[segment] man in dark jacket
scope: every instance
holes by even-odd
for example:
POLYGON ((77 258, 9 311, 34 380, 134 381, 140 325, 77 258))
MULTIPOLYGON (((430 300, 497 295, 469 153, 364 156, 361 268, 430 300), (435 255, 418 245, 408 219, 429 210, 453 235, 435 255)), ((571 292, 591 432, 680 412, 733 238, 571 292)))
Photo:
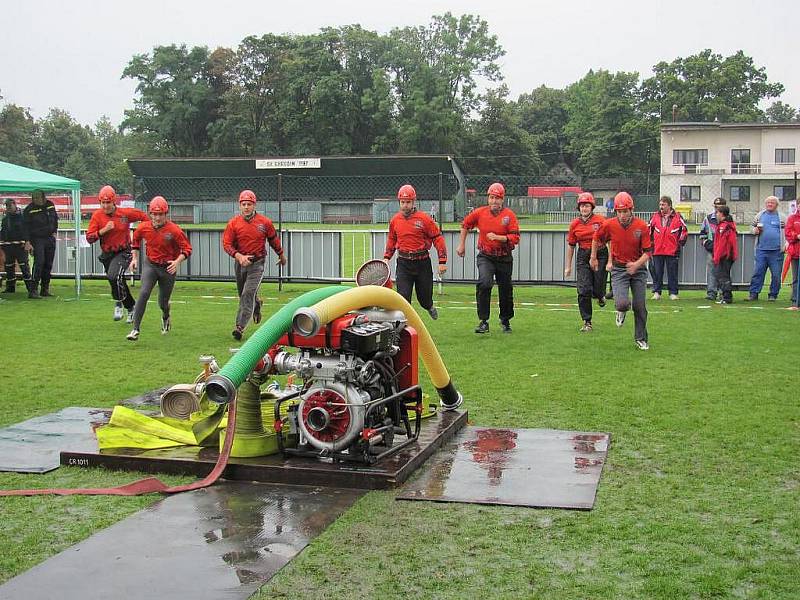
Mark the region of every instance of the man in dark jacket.
POLYGON ((31 287, 29 289, 28 297, 32 299, 38 299, 42 297, 52 296, 49 289, 52 268, 55 256, 56 240, 56 233, 58 229, 58 215, 54 204, 46 198, 42 190, 34 190, 32 194, 32 202, 23 210, 23 221, 27 240, 26 249, 34 255, 34 264, 31 287), (41 292, 38 291, 41 283, 41 292))
POLYGON ((25 247, 27 241, 24 230, 23 215, 12 198, 6 198, 5 203, 6 212, 0 227, 0 243, 5 255, 6 286, 2 293, 14 293, 16 289, 16 274, 15 263, 19 263, 21 272, 27 289, 31 291, 31 275, 29 267, 28 256, 25 247))

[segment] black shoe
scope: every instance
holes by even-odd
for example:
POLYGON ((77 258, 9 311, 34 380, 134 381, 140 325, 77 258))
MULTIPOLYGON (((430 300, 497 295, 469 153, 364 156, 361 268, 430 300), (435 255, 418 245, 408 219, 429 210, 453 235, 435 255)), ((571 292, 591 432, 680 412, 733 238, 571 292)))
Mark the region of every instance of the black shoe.
POLYGON ((475 333, 482 334, 489 332, 489 326, 487 321, 480 321, 478 325, 475 329, 475 333))
POLYGON ((237 326, 232 332, 232 337, 238 341, 242 340, 242 333, 243 333, 242 329, 237 326))
POLYGON ((42 285, 40 293, 40 296, 45 297, 51 297, 54 296, 50 293, 49 286, 42 285))
POLYGON ((743 300, 750 302, 758 301, 758 295, 754 295, 752 294, 743 300))
POLYGON ((602 295, 599 299, 598 297, 598 306, 602 308, 603 307, 606 305, 606 301, 604 297, 602 295))
POLYGON ((777 297, 775 296, 768 296, 768 301, 773 302, 777 300, 777 297))
POLYGON ((28 298, 31 299, 42 299, 42 298, 36 290, 37 289, 32 289, 28 294, 28 298))
POLYGON ((260 324, 262 317, 261 311, 262 301, 257 299, 255 299, 255 305, 253 315, 253 322, 256 324, 260 324))
POLYGON ((512 329, 509 322, 507 321, 501 321, 501 324, 502 332, 508 334, 512 333, 512 329))
POLYGON ((717 299, 717 294, 708 293, 706 297, 707 300, 712 301, 716 301, 717 299))

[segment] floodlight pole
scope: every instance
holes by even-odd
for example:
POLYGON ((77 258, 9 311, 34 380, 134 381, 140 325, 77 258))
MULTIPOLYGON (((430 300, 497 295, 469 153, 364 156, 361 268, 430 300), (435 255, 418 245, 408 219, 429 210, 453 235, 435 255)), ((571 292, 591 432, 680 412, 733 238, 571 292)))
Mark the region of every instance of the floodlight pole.
MULTIPOLYGON (((283 231, 282 230, 282 175, 279 171, 277 175, 277 189, 278 211, 278 237, 279 241, 283 241, 281 239, 283 231)), ((278 292, 282 291, 282 266, 279 261, 278 268, 279 266, 278 281, 278 292)))

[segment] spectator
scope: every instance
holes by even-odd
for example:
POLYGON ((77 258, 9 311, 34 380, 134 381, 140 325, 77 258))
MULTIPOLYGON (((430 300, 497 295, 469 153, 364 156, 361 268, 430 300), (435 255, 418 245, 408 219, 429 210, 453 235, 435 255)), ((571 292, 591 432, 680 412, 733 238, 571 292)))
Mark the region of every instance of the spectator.
POLYGON ((726 206, 727 202, 725 198, 719 197, 713 201, 714 210, 706 215, 701 226, 699 239, 706 252, 707 299, 713 301, 717 300, 718 287, 718 283, 716 279, 716 270, 713 258, 713 254, 714 238, 716 234, 717 224, 716 209, 720 206, 726 206))
POLYGON ((21 273, 26 287, 29 293, 33 290, 29 265, 28 254, 25 249, 27 241, 23 219, 23 215, 12 198, 6 198, 5 203, 6 212, 0 227, 0 246, 4 252, 4 263, 6 275, 6 281, 5 288, 2 293, 16 293, 16 274, 15 263, 19 263, 21 273))
POLYGON ((478 272, 478 282, 476 286, 476 297, 479 322, 474 333, 483 334, 489 332, 490 300, 495 279, 498 285, 500 320, 503 333, 511 333, 510 319, 514 317, 512 276, 513 264, 512 251, 519 242, 519 225, 515 212, 504 206, 505 188, 501 183, 494 183, 489 186, 487 193, 487 205, 476 209, 465 217, 461 225, 460 238, 456 253, 463 258, 465 254, 465 244, 467 232, 475 227, 479 229, 477 262, 478 272))
POLYGON ((793 307, 800 305, 800 299, 797 292, 798 288, 798 270, 800 270, 800 211, 794 211, 787 219, 785 229, 785 237, 787 245, 787 253, 791 262, 792 270, 791 302, 793 307))
POLYGON ((766 270, 770 270, 771 279, 768 300, 776 301, 781 285, 781 271, 783 262, 782 239, 781 230, 783 223, 781 216, 778 211, 778 197, 770 196, 765 199, 765 208, 758 213, 752 223, 752 233, 757 236, 755 252, 754 269, 750 283, 748 301, 757 301, 765 281, 766 270))
POLYGON ((141 243, 144 239, 146 246, 146 258, 142 265, 141 289, 134 309, 132 330, 127 336, 127 340, 134 341, 139 338, 141 322, 153 287, 157 282, 159 287, 159 306, 162 310, 161 333, 166 334, 171 330, 170 298, 174 287, 176 274, 180 264, 190 256, 192 248, 183 230, 167 218, 169 207, 165 199, 159 195, 151 200, 149 207, 150 221, 142 223, 134 232, 133 237, 131 269, 136 271, 141 243))
POLYGON ((223 250, 235 259, 235 272, 239 302, 239 307, 232 335, 237 341, 242 339, 243 332, 251 318, 258 324, 261 319, 261 300, 256 296, 265 270, 266 246, 268 242, 279 258, 277 264, 284 266, 287 262, 277 233, 270 219, 256 212, 256 194, 250 190, 243 190, 239 196, 240 213, 229 221, 223 233, 223 250))
POLYGON ((729 209, 728 205, 719 205, 716 210, 717 230, 713 250, 713 259, 716 271, 716 277, 721 295, 720 304, 730 304, 732 300, 732 293, 731 270, 733 263, 738 259, 737 230, 729 209))
POLYGON ((438 256, 440 275, 446 272, 447 254, 444 239, 435 221, 427 214, 416 209, 416 191, 412 185, 402 185, 397 193, 400 211, 393 216, 389 223, 389 231, 383 259, 388 262, 397 250, 398 254, 396 273, 397 290, 410 304, 414 287, 420 306, 427 311, 435 321, 438 317, 438 312, 433 303, 433 274, 430 258, 430 247, 435 244, 438 256))
POLYGON ((659 211, 653 215, 649 225, 653 246, 652 260, 653 287, 653 300, 660 300, 665 268, 667 275, 667 283, 670 300, 678 300, 678 265, 680 252, 688 237, 688 231, 682 216, 673 209, 671 197, 662 195, 659 202, 659 211))
POLYGON ((631 308, 630 293, 633 299, 632 304, 635 320, 634 340, 637 347, 642 350, 649 350, 648 332, 646 326, 647 321, 646 298, 647 272, 646 266, 652 246, 647 223, 633 216, 634 203, 632 197, 626 192, 620 192, 615 196, 614 205, 617 217, 606 220, 594 235, 592 245, 590 265, 593 270, 599 270, 598 251, 604 245, 611 243, 611 276, 616 310, 616 323, 619 328, 624 324, 627 311, 631 308))
POLYGON ((52 296, 49 289, 56 245, 56 233, 58 229, 58 215, 54 204, 46 198, 43 190, 33 190, 32 195, 32 202, 23 210, 24 236, 27 241, 25 249, 34 255, 34 264, 28 298, 35 299, 52 296))
POLYGON ((148 215, 143 211, 133 208, 120 207, 116 206, 117 196, 113 186, 107 185, 101 188, 98 195, 101 208, 93 213, 87 229, 86 238, 88 243, 100 242, 102 252, 98 259, 103 265, 115 304, 113 316, 114 322, 123 318, 123 306, 127 311, 127 322, 132 324, 135 301, 126 282, 125 274, 132 260, 130 236, 130 226, 132 222, 149 221, 148 215))
POLYGON ((570 277, 576 245, 578 246, 576 266, 576 284, 579 310, 583 323, 580 332, 589 332, 593 331, 592 320, 592 297, 597 298, 599 306, 605 306, 606 270, 608 255, 608 249, 604 246, 598 250, 597 255, 599 262, 598 270, 592 270, 589 264, 593 236, 605 220, 602 216, 594 214, 595 202, 593 195, 587 191, 577 196, 577 206, 580 216, 573 220, 570 225, 567 236, 568 245, 566 259, 565 277, 570 277))

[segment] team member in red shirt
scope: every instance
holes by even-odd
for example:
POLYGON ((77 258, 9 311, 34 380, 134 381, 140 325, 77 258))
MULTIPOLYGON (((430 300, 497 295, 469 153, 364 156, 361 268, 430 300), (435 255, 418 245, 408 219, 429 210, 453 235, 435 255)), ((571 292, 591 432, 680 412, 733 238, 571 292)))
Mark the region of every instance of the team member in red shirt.
POLYGON ((487 206, 479 207, 466 216, 462 223, 457 254, 462 258, 465 254, 465 244, 467 232, 475 227, 479 229, 477 265, 479 276, 476 288, 476 298, 479 323, 474 332, 482 334, 489 332, 490 299, 494 280, 498 281, 500 320, 503 333, 511 333, 510 319, 514 317, 512 276, 513 262, 512 251, 519 242, 519 224, 516 216, 512 210, 503 206, 506 188, 500 183, 494 183, 489 186, 487 193, 487 206))
POLYGON ((634 340, 640 350, 649 350, 647 327, 646 293, 647 275, 646 264, 649 258, 652 247, 647 223, 633 215, 634 201, 628 192, 619 192, 614 199, 614 207, 617 217, 606 220, 594 235, 592 243, 590 265, 593 270, 599 270, 598 252, 599 248, 611 242, 611 277, 613 294, 617 311, 616 323, 619 328, 623 325, 627 311, 631 308, 629 290, 633 298, 632 304, 635 320, 634 340))
POLYGON ((102 187, 99 193, 100 208, 93 213, 89 223, 86 235, 87 242, 92 243, 100 240, 102 253, 99 258, 104 267, 111 288, 112 296, 116 302, 113 320, 118 321, 123 318, 123 305, 128 312, 127 322, 132 322, 134 301, 125 279, 125 273, 132 259, 130 240, 130 226, 132 222, 146 221, 150 219, 145 212, 134 208, 117 207, 116 202, 117 196, 113 187, 107 185, 102 187))
POLYGON ((713 260, 715 267, 715 274, 722 297, 718 304, 730 304, 732 300, 732 293, 731 270, 733 264, 738 258, 737 230, 733 219, 730 215, 730 209, 726 204, 716 207, 716 215, 717 227, 714 239, 713 260))
POLYGON ((597 271, 593 271, 589 264, 593 236, 605 220, 602 216, 594 214, 595 202, 593 195, 587 191, 579 195, 577 199, 577 206, 580 216, 573 220, 570 225, 567 236, 567 244, 566 267, 564 271, 565 277, 570 277, 572 270, 572 265, 576 246, 578 246, 576 268, 576 284, 579 310, 583 323, 580 332, 592 332, 592 297, 597 298, 599 306, 605 306, 606 276, 606 265, 608 258, 607 246, 600 247, 597 254, 600 265, 597 271))
POLYGON ((787 218, 784 231, 787 245, 786 253, 791 262, 792 272, 792 280, 791 295, 792 309, 797 309, 800 304, 800 299, 798 296, 798 281, 800 273, 800 208, 799 208, 787 218))
POLYGON ((679 259, 681 248, 685 245, 688 235, 688 231, 682 216, 673 209, 671 197, 662 195, 659 202, 659 211, 654 214, 650 222, 650 234, 652 238, 653 248, 651 264, 653 279, 653 300, 660 300, 664 273, 666 269, 669 295, 670 300, 678 300, 678 277, 679 259))
POLYGON ((133 257, 130 265, 132 270, 136 269, 139 257, 139 250, 143 239, 146 244, 146 259, 142 263, 141 289, 135 307, 133 317, 133 328, 127 336, 128 341, 136 341, 139 336, 141 322, 153 287, 157 282, 159 287, 159 306, 162 310, 161 333, 165 334, 171 329, 170 298, 174 287, 176 274, 180 264, 191 255, 192 248, 183 230, 176 224, 168 220, 167 215, 169 208, 168 204, 162 196, 156 196, 151 201, 149 207, 150 222, 145 222, 136 228, 133 235, 133 257))
POLYGON ((256 212, 256 194, 250 190, 243 190, 239 197, 240 214, 231 219, 226 226, 222 240, 224 251, 235 259, 235 273, 238 293, 240 301, 234 330, 231 335, 237 340, 241 340, 243 332, 251 318, 257 323, 261 321, 261 300, 256 297, 265 270, 266 246, 268 242, 279 258, 277 264, 285 265, 287 261, 283 251, 279 237, 270 219, 256 212))
POLYGON ((447 252, 444 239, 436 223, 428 214, 415 209, 416 193, 414 186, 402 185, 397 193, 400 209, 389 222, 389 231, 383 259, 388 262, 397 250, 398 254, 396 273, 397 291, 410 303, 414 287, 418 302, 430 315, 435 321, 438 317, 438 311, 433 305, 433 275, 429 252, 432 245, 436 247, 439 264, 438 270, 441 275, 446 272, 447 252))

